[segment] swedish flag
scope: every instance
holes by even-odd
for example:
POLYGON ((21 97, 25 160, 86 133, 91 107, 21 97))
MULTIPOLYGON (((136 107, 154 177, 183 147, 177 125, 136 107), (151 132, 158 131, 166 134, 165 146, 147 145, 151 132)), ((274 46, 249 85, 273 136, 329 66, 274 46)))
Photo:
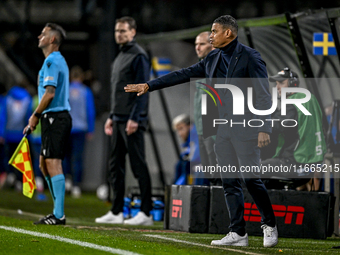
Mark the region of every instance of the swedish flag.
POLYGON ((161 76, 170 73, 172 68, 171 61, 171 59, 167 58, 163 58, 153 57, 152 60, 152 67, 156 72, 158 76, 161 76))
POLYGON ((332 33, 314 33, 313 40, 313 54, 316 55, 335 55, 337 54, 333 38, 332 33))

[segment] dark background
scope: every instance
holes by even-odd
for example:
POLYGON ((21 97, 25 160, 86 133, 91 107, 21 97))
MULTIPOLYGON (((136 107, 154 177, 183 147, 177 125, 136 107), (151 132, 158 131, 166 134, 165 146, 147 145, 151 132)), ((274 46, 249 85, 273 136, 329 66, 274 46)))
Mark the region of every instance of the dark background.
MULTIPOLYGON (((294 13, 311 9, 330 8, 340 6, 340 0, 332 1, 296 1, 292 0, 284 1, 262 0, 252 1, 244 0, 234 1, 212 0, 208 1, 198 0, 194 1, 166 0, 132 0, 126 1, 86 0, 0 0, 0 46, 32 85, 35 88, 37 74, 43 62, 44 58, 37 46, 38 42, 37 38, 46 22, 54 22, 63 26, 68 33, 68 38, 62 46, 61 50, 67 61, 70 68, 75 65, 79 65, 85 70, 92 70, 93 75, 92 80, 98 80, 100 85, 97 89, 97 114, 107 111, 108 107, 109 84, 110 78, 110 65, 118 51, 118 48, 114 41, 114 23, 116 18, 129 15, 135 18, 138 26, 137 30, 139 34, 148 34, 192 28, 212 23, 215 18, 222 15, 229 14, 238 19, 243 19, 256 17, 271 16, 288 12, 294 13)), ((20 81, 18 75, 4 71, 5 65, 0 63, 0 87, 7 89, 20 81)), ((194 43, 194 39, 190 39, 186 42, 194 43)))

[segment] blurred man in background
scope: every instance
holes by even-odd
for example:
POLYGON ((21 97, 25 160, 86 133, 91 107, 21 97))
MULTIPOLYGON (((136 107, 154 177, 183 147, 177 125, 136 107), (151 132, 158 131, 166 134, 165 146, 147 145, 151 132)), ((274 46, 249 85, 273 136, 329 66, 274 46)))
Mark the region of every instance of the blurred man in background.
POLYGON ((70 72, 70 100, 69 100, 71 108, 70 114, 72 118, 72 127, 68 149, 64 162, 64 173, 66 176, 66 191, 70 191, 72 196, 78 199, 81 195, 81 188, 80 188, 83 170, 83 157, 86 140, 92 139, 95 125, 95 108, 93 95, 90 88, 83 84, 84 76, 82 68, 78 66, 73 66, 70 72), (72 175, 72 180, 68 179, 68 175, 72 175))
POLYGON ((5 121, 5 117, 4 113, 5 107, 4 103, 5 101, 5 95, 4 95, 6 91, 4 84, 0 83, 0 189, 5 184, 7 176, 7 166, 5 150, 5 141, 4 137, 5 121))
MULTIPOLYGON (((3 118, 4 124, 4 135, 6 152, 7 158, 7 163, 15 151, 22 138, 22 131, 32 113, 32 98, 27 89, 28 83, 26 80, 22 80, 17 86, 13 86, 8 92, 4 100, 4 108, 3 112, 4 116, 3 118)), ((9 168, 7 175, 6 187, 7 186, 11 187, 15 186, 15 189, 19 191, 22 189, 22 173, 16 169, 12 166, 8 166, 9 168)))
MULTIPOLYGON (((205 94, 204 90, 206 87, 200 83, 205 81, 200 79, 196 84, 196 89, 194 99, 194 120, 196 127, 198 136, 199 148, 201 163, 203 167, 212 166, 216 166, 217 162, 216 159, 216 155, 214 151, 214 145, 216 136, 211 136, 204 139, 203 132, 203 127, 201 109, 201 99, 203 94, 205 94)), ((195 42, 195 48, 197 56, 200 61, 204 59, 213 48, 209 41, 210 31, 206 31, 197 35, 195 42)), ((220 186, 222 183, 219 173, 215 173, 214 176, 205 176, 207 179, 208 177, 211 184, 220 186)), ((206 183, 203 179, 201 183, 206 183)), ((204 176, 199 177, 204 179, 204 176)), ((199 182, 196 183, 199 184, 199 182)))
POLYGON ((120 45, 120 52, 114 61, 112 68, 111 81, 111 110, 110 115, 105 124, 104 128, 106 135, 112 136, 112 144, 110 149, 109 170, 109 181, 112 187, 114 194, 111 210, 102 217, 96 218, 95 222, 100 223, 139 225, 153 225, 153 220, 150 211, 152 210, 151 191, 151 182, 149 172, 145 158, 144 134, 147 124, 149 94, 139 97, 135 94, 129 94, 124 92, 124 86, 128 83, 138 83, 145 82, 149 79, 150 69, 150 63, 147 53, 135 42, 134 37, 136 34, 136 23, 134 19, 130 17, 123 17, 116 20, 115 31, 115 37, 116 43, 120 45), (128 152, 129 155, 131 168, 133 173, 139 184, 141 199, 141 211, 134 217, 124 221, 123 214, 125 186, 125 157, 128 152))
POLYGON ((174 118, 172 123, 173 129, 181 139, 182 141, 180 158, 176 165, 175 178, 173 183, 176 185, 185 185, 190 184, 201 185, 206 184, 202 178, 196 174, 191 175, 190 170, 196 165, 200 164, 200 153, 199 149, 198 138, 195 124, 191 121, 189 116, 186 114, 181 114, 174 118))
MULTIPOLYGON (((294 104, 287 104, 286 109, 286 115, 281 115, 281 111, 275 111, 271 119, 281 120, 273 122, 273 135, 278 135, 278 144, 276 148, 276 152, 274 156, 261 162, 261 166, 268 166, 275 167, 284 166, 289 167, 294 166, 298 169, 306 165, 306 170, 309 169, 309 165, 316 167, 318 163, 321 163, 327 150, 322 125, 322 111, 315 96, 311 94, 311 99, 302 105, 312 114, 306 115, 294 104), (286 121, 287 125, 296 125, 292 127, 285 127, 280 124, 285 120, 294 120, 295 122, 290 123, 286 121)), ((278 97, 281 97, 282 88, 298 87, 300 82, 298 75, 287 67, 274 75, 269 77, 269 81, 276 83, 276 87, 278 91, 278 97)), ((284 172, 266 172, 262 174, 261 178, 268 178, 273 176, 285 178, 290 178, 293 183, 291 186, 295 188, 308 182, 313 177, 314 173, 303 170, 301 173, 295 172, 291 174, 284 172)), ((283 189, 285 184, 274 179, 266 179, 264 182, 268 189, 283 189)), ((286 99, 300 99, 306 96, 304 93, 287 93, 286 99)))
MULTIPOLYGON (((29 137, 31 152, 32 159, 32 163, 34 170, 34 174, 37 188, 38 194, 36 197, 37 200, 46 200, 46 197, 43 192, 44 190, 44 182, 43 175, 39 168, 39 164, 41 147, 41 124, 39 123, 36 127, 35 132, 31 133, 29 137)), ((36 109, 39 104, 39 97, 38 95, 34 95, 32 99, 32 112, 36 109)))

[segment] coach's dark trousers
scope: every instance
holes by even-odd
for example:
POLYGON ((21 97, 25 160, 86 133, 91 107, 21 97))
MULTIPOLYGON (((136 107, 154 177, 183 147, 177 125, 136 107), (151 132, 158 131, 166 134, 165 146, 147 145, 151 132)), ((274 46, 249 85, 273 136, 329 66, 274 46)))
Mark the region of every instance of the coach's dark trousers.
MULTIPOLYGON (((217 164, 216 157, 214 150, 215 139, 213 137, 209 137, 205 138, 201 135, 198 135, 199 147, 199 148, 201 163, 203 167, 214 166, 217 164)), ((221 186, 221 181, 220 174, 216 172, 210 175, 207 175, 204 177, 209 178, 211 185, 217 186, 221 186)))
POLYGON ((112 186, 114 194, 111 211, 116 214, 123 212, 125 187, 125 159, 127 152, 129 155, 130 163, 132 171, 139 184, 141 196, 141 210, 148 215, 152 209, 151 192, 151 182, 149 173, 145 158, 144 131, 140 128, 134 133, 128 136, 125 130, 126 126, 126 122, 118 122, 114 121, 113 123, 112 146, 110 151, 109 168, 109 181, 112 186))
POLYGON ((223 187, 230 218, 230 228, 232 232, 235 232, 242 236, 245 234, 244 205, 244 200, 241 182, 242 180, 244 182, 256 205, 262 217, 261 223, 269 226, 274 227, 276 223, 274 214, 266 188, 260 178, 258 173, 241 173, 240 169, 244 171, 244 167, 259 166, 260 156, 260 150, 257 144, 257 140, 241 141, 235 137, 230 135, 230 129, 224 128, 224 132, 218 131, 215 146, 215 150, 217 157, 218 165, 222 167, 225 166, 230 166, 231 171, 221 173, 223 187))

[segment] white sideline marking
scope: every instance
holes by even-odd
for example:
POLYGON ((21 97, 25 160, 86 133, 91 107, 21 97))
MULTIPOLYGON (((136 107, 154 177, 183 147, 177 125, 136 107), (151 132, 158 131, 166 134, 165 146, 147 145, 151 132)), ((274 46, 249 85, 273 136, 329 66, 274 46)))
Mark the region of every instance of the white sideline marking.
POLYGON ((4 226, 0 226, 0 229, 2 229, 18 233, 31 235, 33 236, 46 238, 63 242, 90 248, 98 250, 104 251, 115 254, 124 255, 140 255, 140 254, 124 250, 112 248, 112 247, 103 246, 87 242, 84 242, 71 239, 58 236, 54 235, 50 235, 48 234, 31 231, 26 230, 18 228, 4 226))
POLYGON ((260 253, 256 253, 240 250, 239 250, 217 246, 208 245, 197 243, 181 240, 178 239, 161 236, 159 235, 145 234, 145 236, 157 238, 166 240, 173 241, 175 242, 188 244, 198 246, 209 248, 215 248, 230 251, 237 252, 245 254, 254 255, 261 255, 260 253))

